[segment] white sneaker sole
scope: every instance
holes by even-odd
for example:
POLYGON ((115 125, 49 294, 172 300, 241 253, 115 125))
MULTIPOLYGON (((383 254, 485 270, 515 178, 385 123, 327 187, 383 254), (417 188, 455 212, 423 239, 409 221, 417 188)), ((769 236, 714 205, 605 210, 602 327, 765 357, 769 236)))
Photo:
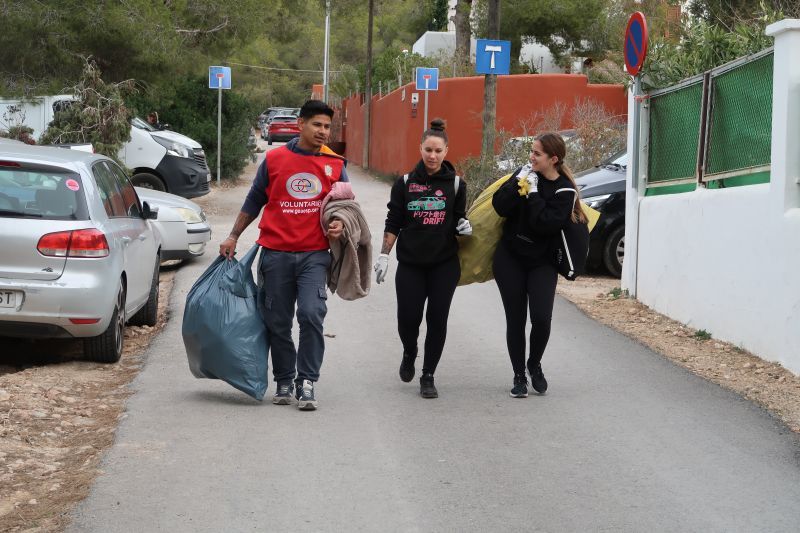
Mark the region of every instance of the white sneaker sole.
POLYGON ((313 401, 298 401, 298 409, 301 410, 312 411, 317 409, 317 401, 315 400, 313 401))
POLYGON ((289 405, 292 403, 293 399, 290 397, 278 397, 274 396, 272 399, 272 403, 276 405, 289 405))
POLYGON ((528 397, 528 393, 523 394, 519 395, 516 395, 512 393, 509 393, 510 397, 513 398, 526 398, 528 397))

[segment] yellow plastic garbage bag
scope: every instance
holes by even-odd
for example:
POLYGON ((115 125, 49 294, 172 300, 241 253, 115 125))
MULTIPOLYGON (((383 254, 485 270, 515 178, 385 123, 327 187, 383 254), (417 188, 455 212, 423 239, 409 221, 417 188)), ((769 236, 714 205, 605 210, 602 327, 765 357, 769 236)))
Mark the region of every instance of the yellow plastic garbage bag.
MULTIPOLYGON (((481 192, 468 211, 467 217, 471 224, 473 230, 472 235, 459 238, 459 257, 461 269, 461 275, 458 286, 485 282, 493 279, 492 263, 496 247, 502 236, 502 229, 505 218, 498 215, 492 205, 492 197, 497 189, 505 183, 514 174, 509 174, 498 179, 481 192)), ((581 205, 588 219, 588 228, 591 233, 601 213, 585 204, 581 205)))
POLYGON ((588 222, 588 229, 590 234, 597 222, 600 216, 600 212, 586 204, 582 202, 581 206, 585 215, 586 215, 588 222))
POLYGON ((473 229, 472 235, 459 238, 459 257, 461 269, 461 275, 458 286, 484 282, 493 279, 492 261, 495 250, 502 234, 502 227, 505 219, 497 214, 492 205, 492 197, 497 189, 513 175, 509 174, 498 179, 481 192, 467 212, 467 217, 473 229))

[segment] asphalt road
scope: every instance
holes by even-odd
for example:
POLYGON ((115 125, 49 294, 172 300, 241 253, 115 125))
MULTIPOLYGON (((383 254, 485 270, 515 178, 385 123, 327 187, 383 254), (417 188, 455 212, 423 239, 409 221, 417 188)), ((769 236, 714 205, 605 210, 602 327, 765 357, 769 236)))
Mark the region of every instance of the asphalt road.
MULTIPOLYGON (((512 400, 508 395, 513 375, 505 349, 503 312, 496 286, 492 282, 458 289, 452 306, 448 341, 436 377, 440 399, 421 400, 416 381, 406 385, 396 376, 402 350, 396 333, 394 281, 374 287, 368 298, 349 303, 331 296, 326 324, 327 352, 317 392, 321 407, 315 412, 257 402, 223 383, 191 377, 181 339, 183 304, 190 286, 213 259, 215 246, 229 230, 247 189, 239 188, 215 194, 220 214, 211 218, 214 229, 212 247, 201 260, 181 268, 175 279, 169 324, 151 346, 114 444, 89 498, 73 513, 72 531, 120 532, 275 531, 798 531, 800 520, 800 441, 764 410, 674 365, 635 342, 588 319, 567 302, 557 298, 551 341, 542 363, 551 388, 546 395, 512 400)), ((389 186, 350 168, 354 188, 373 230, 375 254, 380 244, 389 186)), ((241 239, 241 253, 257 238, 255 223, 241 239)))

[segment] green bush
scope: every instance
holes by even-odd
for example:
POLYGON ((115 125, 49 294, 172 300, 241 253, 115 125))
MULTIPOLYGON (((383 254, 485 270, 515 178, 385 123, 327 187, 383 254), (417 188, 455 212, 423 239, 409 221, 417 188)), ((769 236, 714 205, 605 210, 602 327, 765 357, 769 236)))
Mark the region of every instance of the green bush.
MULTIPOLYGON (((212 176, 216 176, 217 166, 217 110, 218 96, 217 91, 208 88, 206 77, 187 78, 169 87, 152 87, 144 90, 128 99, 128 104, 143 120, 150 111, 157 111, 161 124, 169 124, 171 129, 195 140, 200 143, 205 151, 212 176)), ((222 179, 235 179, 248 163, 250 156, 248 144, 252 119, 258 111, 246 98, 230 90, 224 90, 222 97, 222 144, 221 175, 222 179)))

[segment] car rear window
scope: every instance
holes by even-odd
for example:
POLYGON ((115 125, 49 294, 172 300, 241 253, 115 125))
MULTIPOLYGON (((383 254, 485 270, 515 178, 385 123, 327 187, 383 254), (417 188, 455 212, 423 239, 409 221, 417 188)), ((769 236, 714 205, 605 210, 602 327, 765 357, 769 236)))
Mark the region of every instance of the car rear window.
POLYGON ((279 117, 275 117, 272 122, 274 123, 277 122, 291 122, 293 123, 297 121, 297 117, 285 117, 281 116, 279 117))
POLYGON ((78 174, 65 172, 40 171, 31 169, 1 167, 0 172, 0 218, 36 218, 58 220, 87 220, 88 216, 83 191, 83 184, 78 174))

